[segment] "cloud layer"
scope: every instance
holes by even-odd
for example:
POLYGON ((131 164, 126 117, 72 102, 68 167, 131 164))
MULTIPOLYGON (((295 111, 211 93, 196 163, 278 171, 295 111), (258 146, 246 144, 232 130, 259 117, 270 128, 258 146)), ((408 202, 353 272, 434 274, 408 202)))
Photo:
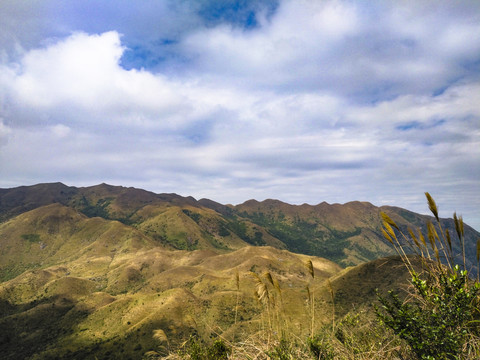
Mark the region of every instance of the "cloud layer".
POLYGON ((226 203, 237 203, 252 198, 275 198, 294 203, 342 202, 362 199, 379 205, 391 204, 426 213, 424 190, 434 195, 445 217, 455 210, 464 214, 465 220, 479 229, 478 205, 480 201, 480 7, 477 2, 402 2, 300 1, 262 2, 244 7, 237 17, 226 8, 219 15, 206 5, 203 9, 195 2, 147 2, 135 9, 123 2, 115 9, 106 4, 98 12, 88 12, 89 2, 66 4, 50 1, 47 6, 34 9, 6 1, 0 8, 5 15, 15 15, 0 35, 2 50, 0 69, 0 187, 59 180, 76 186, 105 182, 209 198, 226 203), (22 21, 29 26, 19 32, 22 21))

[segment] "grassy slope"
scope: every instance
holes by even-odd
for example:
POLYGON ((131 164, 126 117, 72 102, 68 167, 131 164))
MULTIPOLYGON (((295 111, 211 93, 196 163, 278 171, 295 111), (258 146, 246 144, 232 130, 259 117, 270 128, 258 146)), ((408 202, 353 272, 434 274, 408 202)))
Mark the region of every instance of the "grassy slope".
POLYGON ((0 279, 5 280, 20 274, 26 270, 34 268, 43 268, 49 265, 72 261, 79 258, 87 259, 90 253, 110 259, 118 253, 126 252, 139 248, 148 248, 158 245, 140 232, 117 221, 109 221, 98 217, 89 218, 68 207, 58 204, 51 204, 24 213, 0 224, 1 249, 0 254, 0 279))
MULTIPOLYGON (((316 297, 316 316, 315 327, 319 329, 331 320, 333 309, 329 286, 325 280, 330 279, 334 294, 337 318, 374 301, 374 288, 387 289, 398 287, 406 278, 405 270, 396 259, 387 259, 342 270, 337 264, 324 259, 295 254, 270 247, 244 247, 233 252, 218 254, 210 250, 184 251, 173 251, 155 248, 117 255, 107 266, 97 266, 104 261, 102 257, 93 257, 88 261, 77 260, 66 264, 28 272, 0 285, 0 307, 2 314, 0 321, 0 348, 5 359, 30 358, 34 359, 57 358, 138 358, 147 351, 165 352, 177 346, 193 332, 206 339, 219 335, 231 340, 244 339, 268 325, 265 312, 252 295, 255 285, 249 272, 254 271, 260 275, 268 271, 278 280, 282 293, 282 306, 278 308, 284 320, 282 329, 301 338, 310 333, 310 317, 305 286, 309 284, 316 297), (305 265, 306 259, 312 260, 316 272, 313 283, 305 265), (239 305, 236 324, 234 310, 238 295, 239 305), (240 290, 236 288, 235 275, 238 270, 240 290), (167 338, 154 337, 161 329, 167 338)), ((276 290, 269 286, 271 294, 276 290)))
MULTIPOLYGON (((261 309, 251 294, 255 285, 248 272, 252 270, 260 274, 268 270, 279 282, 283 290, 285 311, 296 320, 292 324, 296 329, 306 323, 305 303, 306 295, 304 288, 308 278, 303 264, 308 257, 269 247, 244 247, 236 251, 224 254, 217 254, 209 250, 187 251, 171 251, 158 248, 134 251, 117 255, 106 265, 102 256, 90 257, 88 261, 78 259, 68 263, 39 270, 33 270, 0 285, 0 294, 3 316, 0 321, 0 329, 10 329, 0 334, 0 347, 6 358, 29 358, 35 354, 40 358, 75 358, 92 357, 107 358, 110 353, 114 359, 124 353, 136 357, 151 349, 159 350, 162 346, 173 347, 194 331, 207 338, 213 333, 222 333, 228 337, 241 337, 260 329, 259 313, 261 309), (240 276, 238 323, 234 325, 234 310, 237 297, 235 278, 236 270, 240 276), (169 339, 168 344, 157 341, 153 337, 155 330, 163 330, 169 339), (51 314, 48 321, 42 322, 47 313, 51 314)), ((313 258, 319 283, 340 270, 339 266, 324 259, 313 258)))
POLYGON ((304 204, 300 206, 291 205, 273 200, 268 200, 261 202, 251 200, 234 208, 237 213, 265 227, 268 231, 286 244, 288 249, 292 251, 325 257, 345 266, 353 265, 384 256, 392 254, 392 249, 382 238, 380 234, 379 209, 368 203, 353 202, 342 205, 337 204, 331 205, 324 203, 314 206, 304 204))
MULTIPOLYGON (((352 202, 345 204, 291 205, 275 200, 259 202, 252 200, 236 206, 224 205, 205 199, 198 201, 190 197, 184 197, 174 194, 156 194, 144 190, 103 184, 84 188, 70 187, 57 183, 10 189, 0 189, 0 221, 11 220, 17 215, 56 202, 74 209, 90 218, 100 217, 106 220, 116 220, 141 232, 153 242, 177 249, 214 249, 222 251, 230 251, 246 245, 268 245, 295 252, 324 257, 347 267, 395 253, 381 234, 380 210, 385 211, 405 229, 424 225, 428 217, 413 213, 400 208, 386 207, 379 208, 364 202, 352 202)), ((480 234, 466 225, 466 248, 473 248, 480 234)), ((33 243, 38 241, 33 230, 22 230, 23 239, 33 243)), ((468 254, 469 267, 475 265, 475 253, 468 254)), ((453 231, 452 220, 444 220, 445 225, 453 231)))
MULTIPOLYGON (((427 221, 433 221, 431 217, 414 213, 404 209, 388 206, 379 208, 367 202, 350 202, 342 205, 322 203, 314 206, 305 204, 299 206, 287 204, 276 200, 266 200, 262 202, 250 200, 243 204, 232 207, 233 213, 249 219, 263 228, 285 244, 288 250, 301 253, 324 257, 345 266, 356 265, 368 261, 395 254, 389 243, 385 240, 381 232, 381 224, 380 211, 384 211, 396 221, 407 236, 407 228, 415 229, 420 228, 425 235, 427 221)), ((465 224, 465 249, 475 249, 480 233, 465 224)), ((467 254, 467 268, 476 267, 476 255, 474 250, 467 254)), ((449 229, 451 234, 455 234, 455 227, 452 219, 442 219, 442 226, 449 229)), ((460 255, 460 250, 458 246, 453 250, 460 255)))

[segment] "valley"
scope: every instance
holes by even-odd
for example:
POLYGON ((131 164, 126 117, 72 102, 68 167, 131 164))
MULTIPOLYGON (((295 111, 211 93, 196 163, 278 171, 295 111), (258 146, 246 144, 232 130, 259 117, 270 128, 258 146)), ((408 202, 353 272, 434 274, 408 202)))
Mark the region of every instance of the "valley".
MULTIPOLYGON (((181 346, 193 334, 206 341, 221 338, 232 343, 246 340, 270 327, 274 332, 295 333, 298 338, 303 338, 354 312, 371 311, 378 292, 385 295, 390 289, 404 292, 410 276, 389 242, 382 236, 380 211, 385 211, 402 229, 424 227, 429 217, 393 207, 376 207, 370 203, 354 202, 345 204, 291 205, 275 200, 251 200, 239 205, 222 205, 206 199, 198 200, 173 194, 156 194, 138 189, 105 185, 77 189, 59 183, 0 190, 0 348, 6 359, 27 359, 142 358, 148 353, 165 356, 181 346), (259 280, 275 306, 266 309, 258 295, 259 280), (311 261, 313 274, 306 266, 311 261), (273 312, 266 317, 265 310, 273 312)), ((465 224, 466 246, 473 249, 479 233, 465 224)), ((475 253, 468 256, 469 267, 476 266, 475 253)), ((444 227, 454 229, 453 220, 443 219, 444 227)))

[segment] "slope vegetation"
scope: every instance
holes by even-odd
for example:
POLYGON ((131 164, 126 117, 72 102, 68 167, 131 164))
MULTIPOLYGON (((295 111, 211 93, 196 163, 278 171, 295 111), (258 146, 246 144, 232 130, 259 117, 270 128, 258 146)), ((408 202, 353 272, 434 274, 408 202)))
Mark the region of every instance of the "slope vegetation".
MULTIPOLYGON (((266 245, 295 252, 327 258, 345 267, 394 254, 390 244, 382 237, 379 211, 386 211, 406 232, 408 228, 424 228, 429 217, 394 207, 377 207, 367 202, 351 202, 346 204, 290 205, 277 200, 266 200, 262 202, 251 200, 237 206, 223 205, 207 199, 196 200, 191 197, 184 197, 174 194, 157 194, 139 189, 103 184, 83 188, 69 187, 60 183, 54 183, 0 190, 0 235, 8 240, 9 245, 21 240, 27 243, 41 243, 50 236, 49 232, 55 232, 55 222, 59 223, 65 220, 48 214, 52 209, 47 205, 59 204, 72 210, 69 216, 76 218, 81 214, 100 223, 115 222, 115 227, 125 226, 124 231, 129 231, 136 236, 140 233, 153 244, 167 248, 188 250, 207 249, 218 251, 231 251, 249 245, 262 246, 266 245), (5 224, 14 222, 10 227, 19 229, 12 240, 12 231, 5 233, 5 224), (15 218, 32 210, 37 210, 20 220, 15 218), (33 220, 43 216, 43 221, 33 220)), ((465 225, 466 248, 473 248, 480 233, 465 225)), ((55 235, 59 243, 74 236, 75 227, 69 232, 55 235)), ((476 265, 475 253, 467 254, 468 265, 472 267, 476 265)), ((454 227, 452 219, 444 219, 444 226, 454 232, 454 227)), ((7 265, 1 261, 0 268, 7 265)))
MULTIPOLYGON (((143 190, 103 184, 85 188, 76 188, 57 183, 0 190, 0 351, 5 359, 29 359, 140 358, 149 350, 165 355, 194 333, 205 339, 218 337, 238 341, 257 333, 267 326, 283 332, 293 329, 298 336, 306 336, 331 321, 359 308, 368 307, 376 299, 375 288, 383 292, 404 287, 408 276, 401 262, 395 257, 384 257, 393 253, 389 243, 382 239, 379 211, 384 210, 402 229, 423 227, 428 217, 393 207, 378 208, 369 203, 353 202, 345 204, 291 205, 275 200, 258 201, 252 200, 236 206, 219 204, 207 199, 198 200, 173 194, 156 194, 143 190), (259 284, 270 300, 267 304, 261 301, 258 291, 259 284), (312 261, 314 278, 304 264, 312 261)), ((479 233, 465 225, 467 248, 471 248, 479 233)), ((442 224, 453 232, 453 222, 446 218, 442 224)), ((469 265, 475 264, 475 254, 469 254, 469 265)))

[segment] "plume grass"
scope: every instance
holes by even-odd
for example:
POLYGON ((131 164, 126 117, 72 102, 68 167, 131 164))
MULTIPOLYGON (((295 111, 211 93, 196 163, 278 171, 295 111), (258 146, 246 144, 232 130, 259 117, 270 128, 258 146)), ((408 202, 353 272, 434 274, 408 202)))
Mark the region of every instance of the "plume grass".
MULTIPOLYGON (((315 296, 313 291, 311 292, 309 287, 307 284, 307 289, 309 300, 310 307, 311 321, 310 327, 311 329, 311 337, 313 338, 314 333, 315 315, 315 296)), ((315 278, 315 274, 313 265, 312 261, 309 259, 305 262, 305 266, 307 270, 311 277, 312 286, 313 286, 313 282, 315 278)))
POLYGON ((412 292, 403 304, 396 295, 391 293, 391 303, 379 295, 379 299, 388 315, 377 311, 377 315, 402 338, 406 340, 418 358, 431 358, 434 353, 436 358, 450 358, 453 353, 460 358, 477 358, 480 354, 480 333, 478 325, 480 321, 480 285, 478 281, 480 269, 480 238, 477 242, 477 277, 476 281, 469 277, 466 262, 465 239, 463 219, 455 213, 453 217, 462 259, 463 270, 455 263, 454 242, 448 228, 443 230, 436 203, 429 193, 425 193, 429 208, 436 220, 436 224, 427 220, 426 231, 428 245, 420 229, 417 237, 412 229, 408 229, 410 239, 405 236, 401 229, 385 214, 381 215, 383 225, 382 232, 387 240, 392 244, 411 275, 412 292), (405 250, 408 245, 419 257, 423 272, 419 272, 411 264, 405 250), (399 243, 394 227, 405 241, 399 243), (432 251, 433 259, 429 252, 432 251), (439 326, 443 329, 440 333, 439 326))

